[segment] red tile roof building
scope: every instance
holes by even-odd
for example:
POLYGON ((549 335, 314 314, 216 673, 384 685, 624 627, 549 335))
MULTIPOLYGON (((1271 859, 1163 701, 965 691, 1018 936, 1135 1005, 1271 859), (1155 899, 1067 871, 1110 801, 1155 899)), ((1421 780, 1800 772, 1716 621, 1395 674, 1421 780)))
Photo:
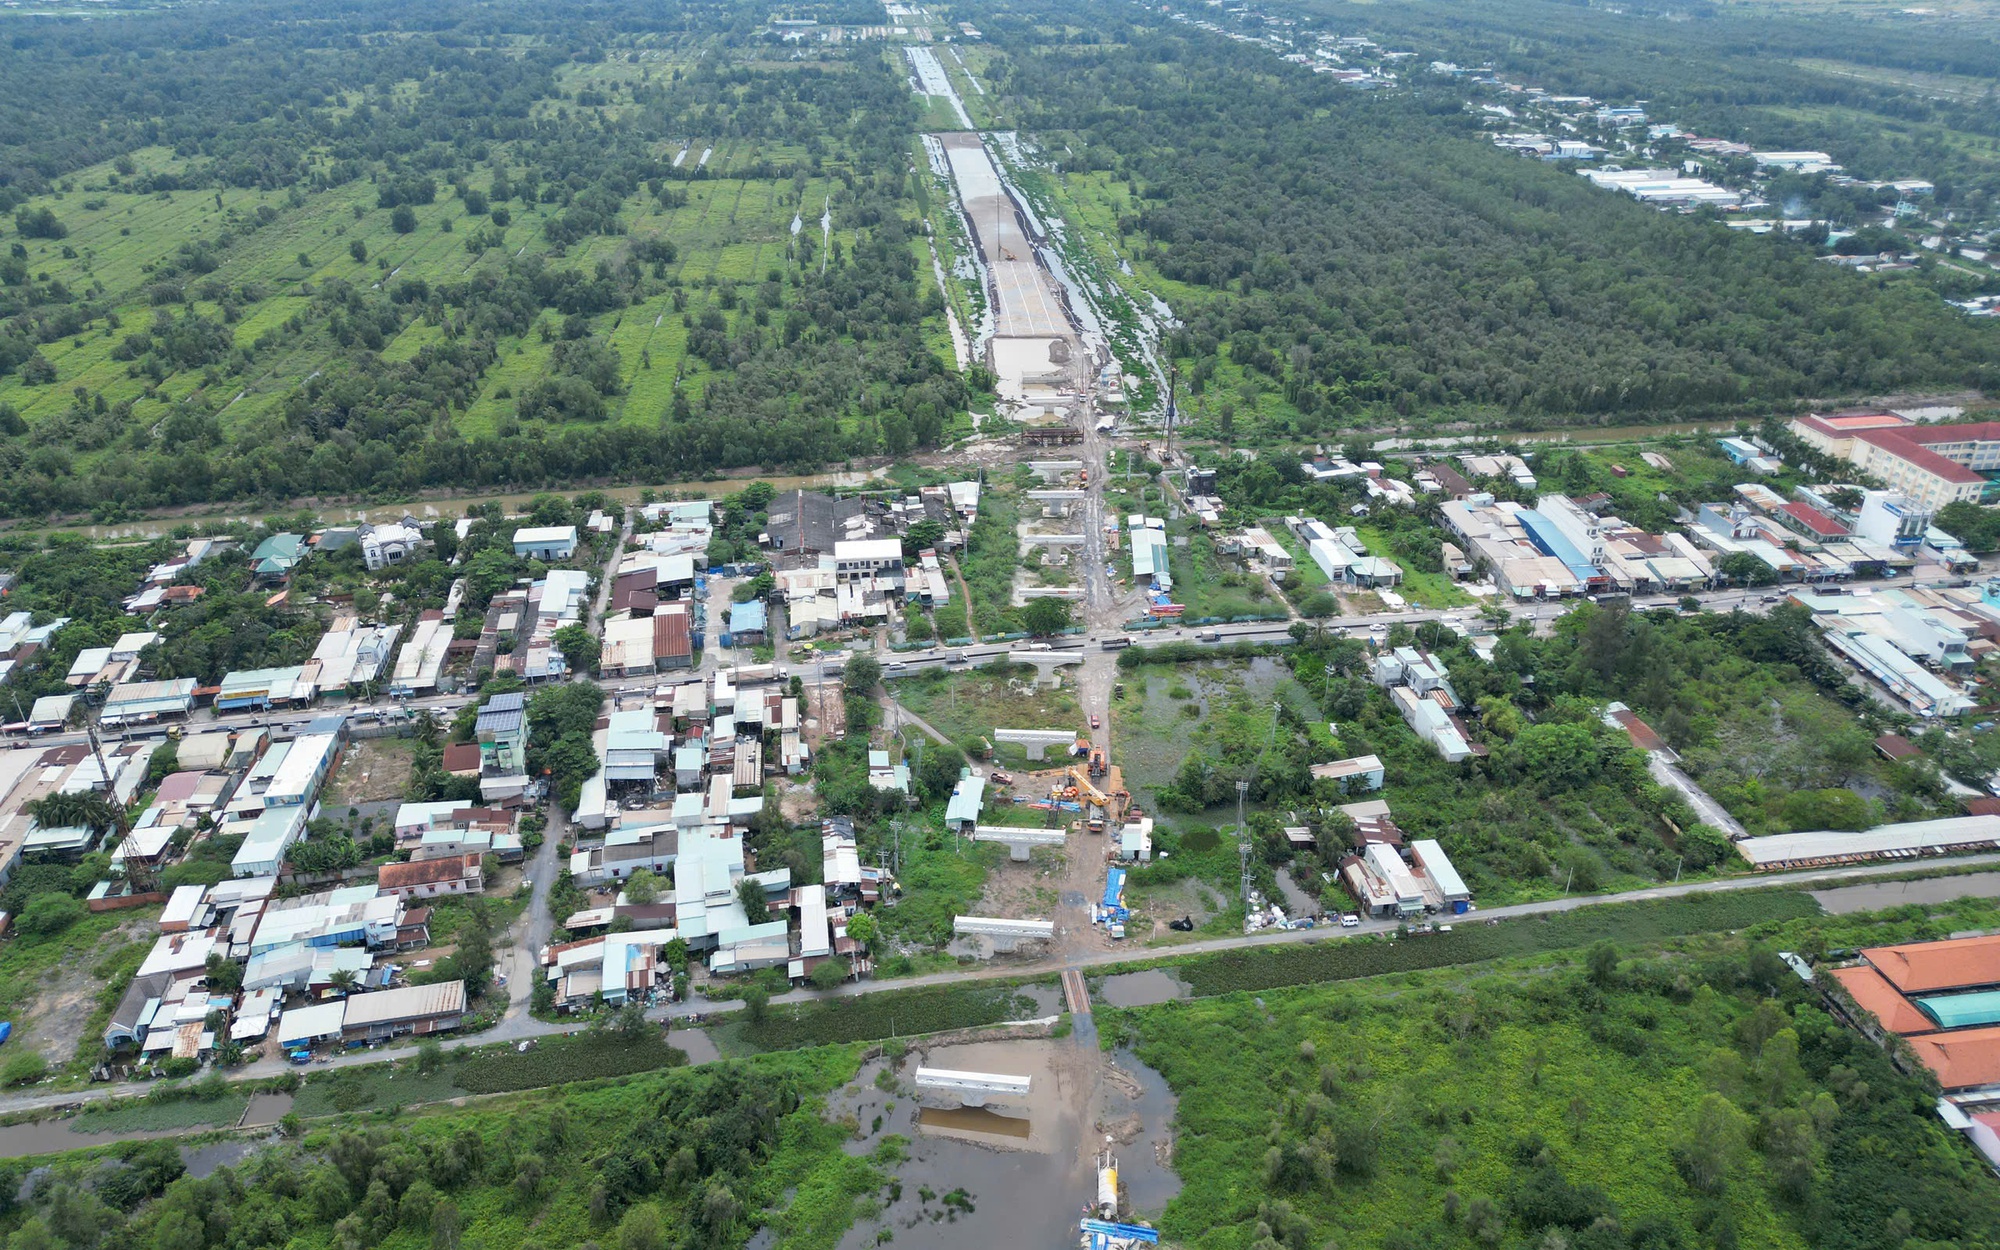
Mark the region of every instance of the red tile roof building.
POLYGON ((1890 1033, 1906 1036, 1935 1032, 1939 1025, 1907 999, 1875 969, 1866 965, 1833 969, 1831 974, 1847 991, 1858 1006, 1875 1017, 1882 1029, 1890 1033))
POLYGON ((1780 522, 1810 538, 1821 540, 1846 536, 1849 532, 1847 528, 1822 512, 1800 501, 1791 501, 1780 509, 1780 522))
POLYGON ((1897 989, 1907 996, 1947 991, 2000 986, 2000 934, 1976 937, 1904 944, 1862 950, 1861 955, 1897 989))
POLYGON ((1919 425, 1890 412, 1797 417, 1789 425, 1791 432, 1816 450, 1851 463, 1932 510, 1957 501, 1979 502, 1987 486, 1989 473, 2000 472, 2000 421, 1957 425, 1919 425))
POLYGON ((1917 1056, 1936 1076, 1942 1089, 1947 1092, 2000 1085, 2000 1026, 1962 1030, 1909 1038, 1908 1043, 1917 1056))
POLYGON ((481 892, 484 887, 481 857, 474 853, 383 865, 379 871, 379 893, 400 895, 404 900, 481 892))

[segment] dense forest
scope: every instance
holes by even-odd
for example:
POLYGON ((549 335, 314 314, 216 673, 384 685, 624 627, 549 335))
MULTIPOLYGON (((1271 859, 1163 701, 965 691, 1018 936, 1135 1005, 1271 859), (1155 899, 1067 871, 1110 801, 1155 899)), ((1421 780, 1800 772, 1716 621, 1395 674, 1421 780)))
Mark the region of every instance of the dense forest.
POLYGON ((0 48, 0 74, 44 88, 0 101, 0 207, 12 214, 0 284, 0 515, 125 510, 219 499, 275 499, 682 473, 741 464, 802 465, 935 444, 968 401, 964 381, 931 351, 925 328, 943 306, 920 274, 906 166, 916 105, 879 47, 817 52, 803 64, 762 61, 749 14, 732 9, 434 6, 415 18, 378 6, 336 7, 331 17, 279 3, 39 28, 0 48))
POLYGON ((1918 387, 2000 387, 2000 327, 1968 321, 1920 286, 1876 283, 1817 263, 1805 245, 1742 235, 1600 193, 1569 173, 1500 152, 1483 142, 1459 95, 1357 92, 1277 60, 1268 49, 1187 29, 1138 27, 1126 10, 1091 10, 1089 32, 1067 37, 1050 12, 1032 7, 986 25, 1011 57, 996 81, 1068 169, 1109 171, 1121 248, 1163 284, 1185 326, 1169 343, 1198 397, 1212 378, 1241 376, 1245 397, 1282 390, 1297 437, 1422 415, 1529 424, 1744 412, 1787 401, 1918 387))

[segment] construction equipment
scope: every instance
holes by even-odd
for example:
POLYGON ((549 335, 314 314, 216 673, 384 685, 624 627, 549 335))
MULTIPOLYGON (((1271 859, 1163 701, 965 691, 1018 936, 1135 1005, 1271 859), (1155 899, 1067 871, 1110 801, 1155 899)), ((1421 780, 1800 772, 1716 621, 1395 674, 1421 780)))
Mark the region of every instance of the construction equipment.
POLYGON ((1108 773, 1108 769, 1103 750, 1098 748, 1092 752, 1088 771, 1091 777, 1096 778, 1104 777, 1108 773))
POLYGON ((1091 834, 1103 834, 1107 821, 1107 810, 1113 806, 1113 799, 1094 784, 1089 774, 1082 768, 1071 766, 1064 771, 1072 784, 1064 788, 1065 796, 1080 799, 1085 806, 1086 828, 1091 834))
POLYGON ((1064 771, 1074 784, 1076 793, 1089 803, 1102 807, 1111 805, 1111 797, 1097 787, 1083 768, 1071 766, 1064 771))

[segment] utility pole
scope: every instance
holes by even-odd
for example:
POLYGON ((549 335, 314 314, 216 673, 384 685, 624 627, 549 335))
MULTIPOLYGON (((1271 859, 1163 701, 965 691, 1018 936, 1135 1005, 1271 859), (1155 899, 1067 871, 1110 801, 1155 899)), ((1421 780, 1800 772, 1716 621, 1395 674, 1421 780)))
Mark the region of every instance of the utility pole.
POLYGON ((1246 779, 1236 781, 1238 816, 1238 841, 1241 896, 1246 910, 1246 924, 1248 913, 1251 887, 1248 866, 1250 849, 1244 812, 1244 805, 1249 783, 1246 779))
POLYGON ((1177 421, 1177 393, 1178 371, 1177 364, 1170 363, 1169 378, 1169 388, 1165 418, 1166 431, 1165 442, 1165 460, 1171 464, 1173 437, 1177 421))
POLYGON ((135 853, 137 848, 131 845, 126 826, 126 815, 123 805, 119 803, 112 779, 95 726, 86 719, 84 727, 101 779, 105 787, 119 844, 125 855, 125 875, 135 888, 144 883, 150 890, 151 880, 150 871, 141 869, 136 862, 135 853))

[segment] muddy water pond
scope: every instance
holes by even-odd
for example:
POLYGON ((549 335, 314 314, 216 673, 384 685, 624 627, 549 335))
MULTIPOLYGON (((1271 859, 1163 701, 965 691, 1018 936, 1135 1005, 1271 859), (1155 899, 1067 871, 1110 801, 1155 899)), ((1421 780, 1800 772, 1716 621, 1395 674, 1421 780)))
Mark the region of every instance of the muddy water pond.
POLYGON ((1164 1081, 1127 1054, 1111 1065, 1090 1039, 1073 1036, 944 1046, 866 1064, 855 1081, 830 1099, 829 1115, 857 1125, 849 1152, 866 1155, 889 1133, 909 1138, 908 1159, 895 1167, 878 1216, 855 1226, 840 1245, 846 1250, 876 1245, 884 1230, 901 1244, 940 1245, 948 1240, 955 1250, 1020 1250, 1074 1244, 1078 1220, 1095 1194, 1097 1153, 1107 1148, 1116 1156, 1129 1197, 1128 1214, 1155 1217, 1180 1186, 1165 1161, 1174 1103, 1164 1081), (1027 1097, 965 1108, 953 1095, 915 1089, 918 1066, 1030 1077, 1027 1097))
POLYGON ((1166 970, 1154 969, 1138 972, 1120 974, 1106 978, 1098 989, 1099 996, 1109 1005, 1117 1007, 1142 1007, 1176 1000, 1188 996, 1188 988, 1166 970))
POLYGON ((676 1029, 669 1034, 669 1045, 682 1051, 687 1055, 689 1065, 694 1066, 713 1062, 720 1057, 718 1047, 706 1032, 698 1029, 676 1029))
POLYGON ((260 1093, 251 1098, 241 1123, 242 1127, 258 1127, 275 1126, 292 1109, 293 1095, 282 1093, 260 1093))
MULTIPOLYGON (((68 1120, 44 1120, 0 1127, 0 1158, 18 1158, 54 1154, 115 1143, 182 1136, 192 1132, 213 1132, 212 1128, 169 1130, 88 1132, 71 1131, 68 1120)), ((180 1147, 180 1154, 189 1174, 197 1178, 206 1177, 221 1167, 235 1165, 265 1144, 256 1138, 231 1138, 180 1147)))

